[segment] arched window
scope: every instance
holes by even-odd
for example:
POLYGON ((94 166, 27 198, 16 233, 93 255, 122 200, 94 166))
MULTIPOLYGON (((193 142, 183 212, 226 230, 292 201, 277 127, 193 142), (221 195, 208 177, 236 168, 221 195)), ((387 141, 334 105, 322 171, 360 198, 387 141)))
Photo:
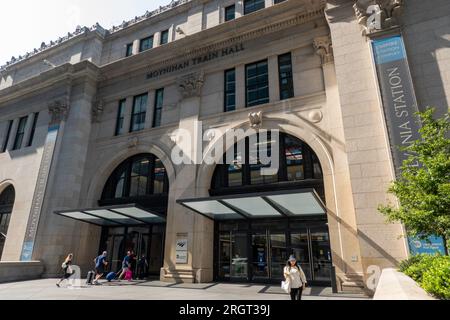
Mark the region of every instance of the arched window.
POLYGON ((153 195, 160 195, 167 194, 168 190, 168 179, 166 170, 161 160, 152 154, 141 154, 132 157, 123 162, 112 174, 108 180, 102 195, 102 200, 123 199, 134 199, 141 198, 153 195))
POLYGON ((8 230, 11 215, 15 199, 15 192, 14 187, 10 185, 0 194, 0 259, 1 257, 4 246, 8 230))
POLYGON ((261 168, 266 167, 261 162, 259 158, 260 151, 265 152, 268 156, 272 156, 272 148, 271 139, 260 139, 259 135, 254 139, 246 138, 245 145, 245 154, 239 149, 237 143, 234 148, 235 164, 225 164, 217 166, 214 174, 211 189, 212 195, 227 193, 232 189, 241 190, 245 187, 251 188, 253 186, 253 191, 260 190, 262 185, 268 187, 275 185, 279 186, 282 184, 287 188, 302 185, 315 187, 320 194, 323 187, 323 175, 321 166, 317 156, 311 148, 304 142, 290 135, 280 132, 279 153, 280 166, 278 172, 274 175, 261 175, 261 168), (242 159, 245 155, 246 159, 242 159))

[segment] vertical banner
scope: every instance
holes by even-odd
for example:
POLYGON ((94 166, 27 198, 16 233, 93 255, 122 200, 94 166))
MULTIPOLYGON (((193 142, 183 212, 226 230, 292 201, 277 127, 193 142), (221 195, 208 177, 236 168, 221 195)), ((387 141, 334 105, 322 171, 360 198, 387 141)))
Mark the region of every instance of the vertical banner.
POLYGON ((49 127, 47 135, 42 158, 37 181, 33 198, 32 205, 28 222, 23 246, 21 256, 21 261, 31 261, 37 232, 38 225, 42 209, 44 197, 45 197, 50 170, 52 163, 57 138, 60 126, 58 125, 49 127))
MULTIPOLYGON (((401 35, 394 36, 373 40, 372 45, 385 116, 396 175, 399 176, 403 161, 407 159, 409 154, 399 149, 401 147, 407 147, 420 138, 419 131, 420 127, 414 114, 418 111, 418 107, 407 57, 406 50, 403 39, 401 35)), ((441 247, 438 243, 443 241, 441 239, 433 237, 426 241, 412 238, 408 239, 410 249, 412 254, 423 253, 431 253, 442 252, 441 247)), ((417 163, 412 165, 420 165, 417 163)))

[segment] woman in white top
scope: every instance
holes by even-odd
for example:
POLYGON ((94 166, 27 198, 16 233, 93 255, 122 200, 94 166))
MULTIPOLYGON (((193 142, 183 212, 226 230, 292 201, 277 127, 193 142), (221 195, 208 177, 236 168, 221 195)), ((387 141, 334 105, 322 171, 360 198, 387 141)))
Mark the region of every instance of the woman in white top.
POLYGON ((288 259, 287 265, 284 269, 284 275, 287 281, 289 281, 291 290, 290 294, 293 301, 302 299, 302 295, 303 291, 306 286, 307 282, 306 277, 301 267, 297 263, 296 259, 293 255, 288 259))

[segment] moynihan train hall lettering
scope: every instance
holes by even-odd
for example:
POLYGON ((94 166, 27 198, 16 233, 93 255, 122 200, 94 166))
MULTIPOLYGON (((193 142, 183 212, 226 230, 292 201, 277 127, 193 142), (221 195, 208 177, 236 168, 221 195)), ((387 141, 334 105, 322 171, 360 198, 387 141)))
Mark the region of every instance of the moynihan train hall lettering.
POLYGON ((150 79, 168 74, 174 72, 182 71, 192 66, 197 66, 209 62, 213 60, 223 58, 235 54, 239 53, 245 50, 243 43, 237 45, 214 51, 191 59, 156 70, 152 71, 147 74, 147 79, 150 79))

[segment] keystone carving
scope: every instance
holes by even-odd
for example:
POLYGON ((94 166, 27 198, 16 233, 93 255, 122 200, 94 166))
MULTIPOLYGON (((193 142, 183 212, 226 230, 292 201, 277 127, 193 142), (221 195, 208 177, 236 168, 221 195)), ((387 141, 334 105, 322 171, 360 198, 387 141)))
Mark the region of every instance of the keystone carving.
POLYGON ((364 35, 369 35, 373 33, 395 27, 400 25, 400 18, 404 4, 404 0, 358 0, 354 6, 354 8, 358 22, 362 26, 364 35))
POLYGON ((250 126, 255 129, 261 128, 263 121, 263 115, 262 111, 258 111, 260 112, 254 112, 249 114, 249 118, 250 126))

